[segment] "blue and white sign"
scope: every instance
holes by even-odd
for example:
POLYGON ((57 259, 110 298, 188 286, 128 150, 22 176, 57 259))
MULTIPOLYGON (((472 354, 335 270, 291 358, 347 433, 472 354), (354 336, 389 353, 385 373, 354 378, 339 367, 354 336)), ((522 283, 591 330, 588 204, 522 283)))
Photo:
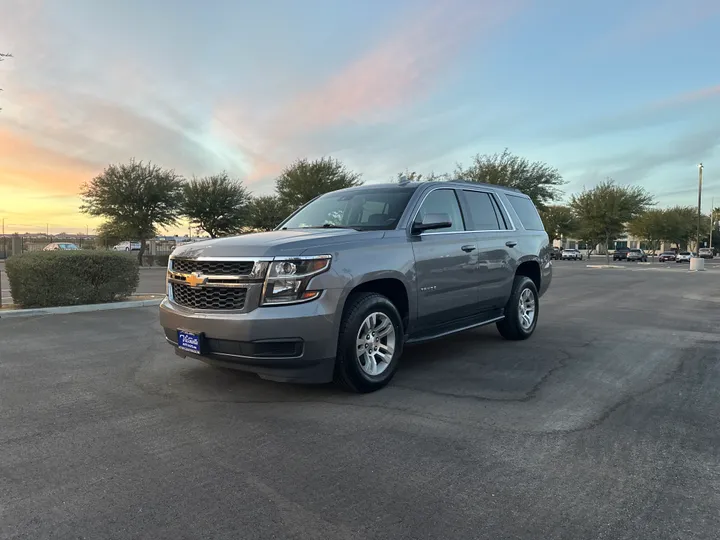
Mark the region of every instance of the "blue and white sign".
POLYGON ((178 330, 178 347, 183 350, 194 353, 200 354, 201 350, 200 345, 200 336, 196 334, 182 330, 178 330))

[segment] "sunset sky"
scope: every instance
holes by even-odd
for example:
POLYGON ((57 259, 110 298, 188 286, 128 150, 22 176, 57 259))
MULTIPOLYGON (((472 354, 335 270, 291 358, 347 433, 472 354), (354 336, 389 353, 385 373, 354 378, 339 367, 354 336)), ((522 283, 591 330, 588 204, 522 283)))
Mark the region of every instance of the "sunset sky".
POLYGON ((713 195, 720 204, 720 0, 273 0, 123 0, 0 0, 0 51, 15 55, 0 65, 0 216, 5 218, 7 231, 81 231, 98 223, 79 213, 78 189, 111 162, 147 159, 187 176, 225 171, 245 181, 256 195, 272 192, 274 175, 296 158, 332 155, 361 172, 366 182, 386 181, 403 169, 444 172, 480 153, 509 150, 557 166, 568 181, 566 194, 591 186, 606 177, 646 186, 662 204, 697 204, 697 162, 704 161, 706 207, 713 195))

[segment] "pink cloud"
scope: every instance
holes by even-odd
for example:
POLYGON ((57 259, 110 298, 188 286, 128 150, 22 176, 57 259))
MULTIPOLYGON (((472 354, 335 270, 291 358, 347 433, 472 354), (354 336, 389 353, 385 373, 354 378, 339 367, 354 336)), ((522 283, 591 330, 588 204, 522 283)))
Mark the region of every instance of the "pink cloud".
POLYGON ((279 159, 277 148, 284 149, 304 134, 350 122, 371 123, 386 119, 396 111, 427 97, 442 83, 444 73, 469 42, 485 37, 502 23, 516 14, 525 5, 525 0, 508 0, 501 2, 493 0, 436 0, 425 5, 425 9, 406 17, 397 31, 347 64, 344 68, 316 86, 281 105, 273 116, 261 119, 245 111, 239 111, 235 105, 218 107, 215 117, 225 130, 237 134, 239 139, 253 141, 253 154, 270 157, 259 161, 250 178, 259 178, 277 173, 280 169, 273 161, 286 162, 288 155, 279 159))
POLYGON ((282 109, 277 128, 277 135, 291 135, 299 131, 330 126, 349 121, 373 121, 386 112, 425 97, 438 85, 441 75, 466 44, 516 13, 521 3, 516 1, 475 0, 471 2, 456 0, 441 0, 435 2, 409 20, 399 31, 353 61, 318 87, 295 98, 282 109))
POLYGON ((665 109, 694 103, 717 97, 720 97, 720 85, 713 86, 680 94, 670 98, 654 103, 651 107, 651 109, 665 109))

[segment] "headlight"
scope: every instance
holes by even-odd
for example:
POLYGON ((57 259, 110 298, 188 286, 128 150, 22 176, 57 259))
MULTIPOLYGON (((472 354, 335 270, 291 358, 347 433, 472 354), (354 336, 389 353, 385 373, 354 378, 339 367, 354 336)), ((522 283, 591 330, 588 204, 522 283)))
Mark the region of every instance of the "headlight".
POLYGON ((261 305, 270 305, 296 303, 308 301, 317 298, 322 291, 314 290, 307 290, 308 284, 313 277, 328 270, 331 262, 331 255, 320 255, 322 256, 291 258, 272 261, 269 266, 264 285, 261 305))

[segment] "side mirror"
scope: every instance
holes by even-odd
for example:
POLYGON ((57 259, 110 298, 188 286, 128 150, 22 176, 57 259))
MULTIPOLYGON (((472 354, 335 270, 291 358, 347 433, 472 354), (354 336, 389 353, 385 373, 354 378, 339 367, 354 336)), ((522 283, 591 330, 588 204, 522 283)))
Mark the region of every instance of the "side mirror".
POLYGON ((425 215, 421 222, 413 224, 412 232, 418 234, 428 230, 441 229, 451 227, 452 223, 448 214, 442 213, 433 213, 425 215))

